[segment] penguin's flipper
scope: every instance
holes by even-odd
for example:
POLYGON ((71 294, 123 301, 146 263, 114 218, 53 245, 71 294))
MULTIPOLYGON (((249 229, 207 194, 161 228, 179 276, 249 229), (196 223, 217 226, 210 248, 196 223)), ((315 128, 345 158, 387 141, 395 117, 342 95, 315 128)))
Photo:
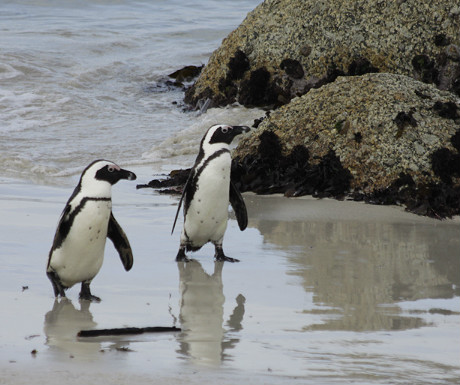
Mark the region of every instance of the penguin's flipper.
POLYGON ((182 194, 179 202, 174 221, 172 228, 171 234, 173 234, 178 217, 184 198, 186 199, 186 203, 185 207, 187 207, 188 206, 187 201, 189 201, 191 197, 186 197, 189 189, 190 189, 193 172, 193 170, 191 170, 188 178, 183 188, 182 194))
POLYGON ((233 209, 235 213, 240 230, 242 231, 246 229, 248 222, 247 212, 246 208, 245 203, 241 194, 236 187, 232 181, 230 181, 230 202, 233 209))
POLYGON ((59 248, 63 241, 67 236, 70 230, 71 225, 72 221, 70 217, 71 206, 70 205, 66 205, 66 206, 61 214, 53 242, 53 249, 59 248))
POLYGON ((109 220, 107 237, 113 242, 114 246, 119 254, 121 260, 126 271, 128 271, 132 268, 133 264, 133 256, 129 241, 125 233, 114 217, 112 212, 109 220))

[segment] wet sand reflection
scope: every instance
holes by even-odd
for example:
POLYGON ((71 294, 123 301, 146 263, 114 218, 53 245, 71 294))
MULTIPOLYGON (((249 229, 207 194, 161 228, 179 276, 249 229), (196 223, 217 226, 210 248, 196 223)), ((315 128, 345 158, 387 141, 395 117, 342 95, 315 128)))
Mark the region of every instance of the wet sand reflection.
POLYGON ((46 337, 46 344, 48 345, 50 353, 54 355, 56 359, 65 360, 69 358, 88 361, 92 361, 99 352, 101 348, 100 343, 93 342, 82 342, 77 339, 77 334, 80 330, 87 329, 92 329, 96 327, 97 323, 93 321, 93 317, 90 311, 90 301, 80 301, 80 310, 76 309, 70 300, 65 297, 59 300, 55 299, 52 309, 45 314, 44 330, 46 337))
MULTIPOLYGON (((222 270, 225 263, 219 262, 214 262, 214 270, 212 274, 208 274, 197 260, 193 260, 187 263, 179 262, 178 266, 180 281, 180 323, 183 331, 179 337, 180 348, 178 353, 190 358, 192 362, 212 366, 220 364, 228 355, 227 351, 232 348, 239 342, 239 338, 230 338, 223 326, 224 320, 224 308, 225 298, 223 293, 222 270)), ((239 293, 236 299, 237 304, 226 323, 229 332, 234 332, 242 329, 242 322, 244 315, 245 297, 239 293)))
POLYGON ((432 227, 402 223, 365 223, 354 221, 314 221, 308 222, 260 221, 252 224, 259 229, 267 242, 283 246, 294 250, 286 256, 289 263, 288 274, 299 277, 305 290, 313 293, 314 308, 302 310, 306 314, 322 315, 322 323, 305 325, 304 330, 345 330, 356 331, 401 330, 421 327, 425 324, 421 318, 402 312, 397 303, 427 298, 450 298, 460 294, 460 261, 457 256, 460 245, 460 232, 457 226, 445 226, 439 237, 430 237, 428 233, 432 227))

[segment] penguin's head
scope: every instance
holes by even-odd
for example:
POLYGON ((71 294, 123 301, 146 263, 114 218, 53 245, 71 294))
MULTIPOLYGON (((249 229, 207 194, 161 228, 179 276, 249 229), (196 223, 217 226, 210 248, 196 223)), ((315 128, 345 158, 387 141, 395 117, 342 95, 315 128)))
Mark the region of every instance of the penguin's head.
POLYGON ((121 168, 116 164, 110 161, 104 160, 97 160, 93 162, 84 170, 80 179, 80 188, 89 190, 95 193, 100 190, 111 186, 117 183, 120 179, 135 180, 137 176, 132 172, 121 168))
POLYGON ((197 157, 198 164, 202 159, 207 157, 213 153, 220 150, 220 149, 227 148, 232 141, 234 137, 241 134, 245 132, 249 132, 250 128, 246 126, 215 125, 213 125, 208 129, 206 133, 202 139, 200 146, 200 151, 197 157))
POLYGON ((234 137, 243 133, 250 131, 250 128, 246 126, 241 126, 219 125, 214 125, 209 128, 204 138, 204 141, 210 144, 210 145, 220 143, 229 145, 232 141, 234 137))

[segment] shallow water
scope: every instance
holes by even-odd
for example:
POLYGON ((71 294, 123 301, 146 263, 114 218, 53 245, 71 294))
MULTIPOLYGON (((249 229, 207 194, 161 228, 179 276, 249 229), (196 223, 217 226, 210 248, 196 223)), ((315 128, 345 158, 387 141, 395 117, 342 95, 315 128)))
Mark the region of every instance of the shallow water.
MULTIPOLYGON (((11 180, 3 180, 4 193, 0 199, 0 229, 4 267, 0 273, 0 302, 4 313, 0 337, 0 377, 13 384, 26 367, 34 376, 20 375, 25 383, 32 378, 58 383, 88 378, 95 383, 123 383, 134 378, 141 384, 158 378, 163 383, 281 383, 324 384, 349 382, 367 384, 457 384, 460 377, 458 329, 460 325, 460 227, 457 221, 438 221, 414 216, 396 208, 378 207, 349 202, 245 195, 250 218, 248 230, 240 232, 235 221, 230 221, 224 244, 227 255, 242 259, 239 264, 212 262, 213 248, 208 246, 193 255, 196 260, 188 264, 174 262, 180 232, 169 235, 178 197, 159 195, 149 190, 135 190, 132 182, 121 182, 114 187, 114 214, 129 236, 135 256, 134 269, 128 273, 124 271, 112 245, 107 243, 104 266, 92 285, 93 293, 103 298, 101 303, 78 303, 78 287, 68 290, 68 300, 54 301, 51 286, 45 274, 46 257, 60 211, 70 192, 68 188, 33 186, 11 180), (181 333, 149 334, 122 337, 76 338, 76 333, 83 329, 173 325, 183 328, 181 333)), ((149 169, 136 170, 141 180, 149 175, 149 169)))

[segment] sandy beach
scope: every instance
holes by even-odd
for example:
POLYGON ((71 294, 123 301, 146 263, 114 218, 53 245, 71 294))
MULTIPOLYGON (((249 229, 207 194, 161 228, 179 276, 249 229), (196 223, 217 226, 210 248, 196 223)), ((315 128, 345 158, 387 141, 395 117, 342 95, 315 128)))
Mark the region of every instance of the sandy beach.
MULTIPOLYGON (((113 212, 130 239, 135 259, 133 271, 125 272, 111 243, 107 242, 104 265, 92 284, 92 292, 103 299, 100 303, 78 302, 78 286, 68 290, 68 300, 55 301, 50 283, 45 274, 45 266, 58 218, 74 186, 48 186, 3 179, 0 186, 0 227, 2 267, 0 274, 0 302, 2 309, 0 336, 0 384, 184 384, 344 384, 457 384, 460 380, 460 222, 458 218, 440 221, 416 216, 396 207, 379 207, 352 202, 244 194, 249 216, 248 230, 240 232, 235 220, 230 220, 224 243, 225 254, 240 259, 241 263, 213 263, 213 246, 207 246, 191 256, 196 260, 187 264, 174 262, 181 231, 170 234, 179 197, 161 195, 150 189, 136 190, 134 183, 120 182, 113 189, 113 212), (182 332, 115 337, 77 338, 78 330, 173 325, 182 328, 182 332)), ((147 182, 151 176, 147 169, 136 170, 139 184, 147 182)))

